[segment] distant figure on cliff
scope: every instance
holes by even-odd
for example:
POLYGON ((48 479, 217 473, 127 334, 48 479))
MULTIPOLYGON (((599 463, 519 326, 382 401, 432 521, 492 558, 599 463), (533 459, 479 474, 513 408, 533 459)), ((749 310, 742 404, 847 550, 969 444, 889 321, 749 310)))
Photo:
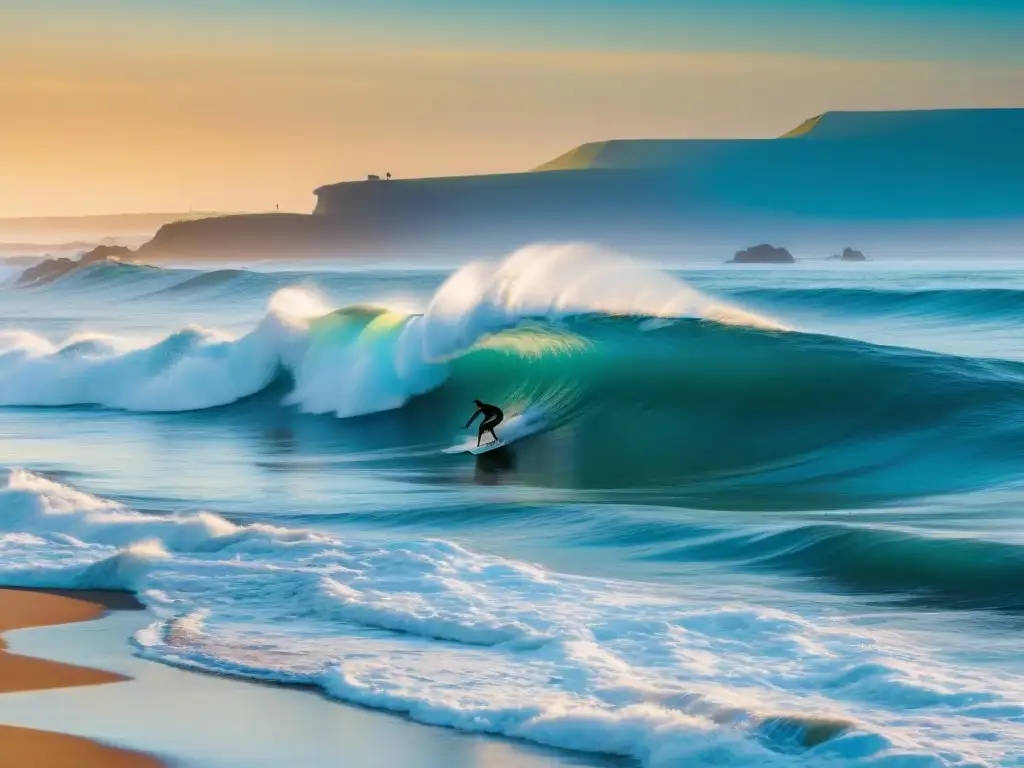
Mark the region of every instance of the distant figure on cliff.
POLYGON ((392 178, 392 174, 389 172, 386 173, 386 178, 387 180, 391 180, 392 178))

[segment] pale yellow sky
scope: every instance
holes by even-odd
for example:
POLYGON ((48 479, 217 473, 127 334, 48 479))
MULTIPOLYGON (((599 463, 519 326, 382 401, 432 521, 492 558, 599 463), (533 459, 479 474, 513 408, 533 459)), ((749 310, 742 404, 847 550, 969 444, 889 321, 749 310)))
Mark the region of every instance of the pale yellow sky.
POLYGON ((339 46, 326 39, 235 44, 229 39, 184 39, 64 37, 46 44, 32 35, 0 43, 0 216, 200 209, 233 210, 312 209, 314 186, 389 171, 400 177, 515 171, 531 168, 585 141, 634 137, 751 137, 776 135, 827 109, 871 109, 1009 105, 1024 94, 1024 67, 964 62, 843 61, 795 54, 438 50, 339 46))

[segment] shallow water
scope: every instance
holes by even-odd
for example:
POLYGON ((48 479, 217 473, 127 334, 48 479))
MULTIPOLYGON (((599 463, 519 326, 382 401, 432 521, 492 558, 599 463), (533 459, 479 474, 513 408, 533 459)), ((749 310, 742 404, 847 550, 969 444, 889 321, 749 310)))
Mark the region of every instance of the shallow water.
POLYGON ((1019 525, 1024 437, 1024 268, 1008 262, 901 261, 749 268, 705 263, 651 265, 582 247, 535 247, 490 264, 427 267, 264 264, 230 270, 101 265, 41 287, 0 291, 0 466, 8 468, 0 500, 0 580, 9 584, 116 587, 136 591, 160 620, 134 638, 139 654, 168 663, 253 678, 318 685, 331 697, 408 714, 416 720, 663 765, 1024 765, 1024 673, 1019 636, 1024 598, 1024 538, 1019 525), (542 415, 549 428, 481 458, 440 452, 460 439, 474 398, 500 404, 509 415, 542 415))
POLYGON ((10 632, 4 637, 16 653, 109 670, 132 678, 116 685, 93 686, 0 696, 0 715, 5 723, 46 730, 58 730, 160 757, 176 768, 278 768, 298 765, 304 768, 335 768, 340 765, 380 768, 409 765, 431 768, 625 768, 622 760, 548 749, 496 737, 481 737, 447 729, 420 726, 376 710, 346 706, 301 689, 250 684, 216 676, 198 675, 132 658, 124 640, 149 622, 145 614, 119 611, 89 623, 10 632))

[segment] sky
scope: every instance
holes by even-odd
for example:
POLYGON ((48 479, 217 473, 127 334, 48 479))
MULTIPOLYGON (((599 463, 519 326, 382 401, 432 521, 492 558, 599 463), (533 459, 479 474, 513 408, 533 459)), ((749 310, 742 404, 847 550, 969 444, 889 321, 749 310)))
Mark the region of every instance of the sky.
POLYGON ((154 211, 311 210, 316 186, 388 171, 399 177, 509 172, 529 169, 584 142, 614 138, 773 137, 826 110, 1024 106, 1024 0, 430 0, 0 0, 0 217, 154 211))

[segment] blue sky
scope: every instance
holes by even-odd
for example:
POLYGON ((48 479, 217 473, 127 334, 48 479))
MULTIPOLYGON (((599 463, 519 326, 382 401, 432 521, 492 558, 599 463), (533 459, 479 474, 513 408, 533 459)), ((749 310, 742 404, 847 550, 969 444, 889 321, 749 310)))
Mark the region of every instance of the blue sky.
POLYGON ((707 50, 806 53, 843 58, 1024 61, 1024 0, 660 0, 431 0, 164 0, 36 0, 21 12, 59 23, 59 16, 103 22, 154 24, 209 24, 233 26, 239 33, 277 24, 313 30, 333 27, 339 35, 385 43, 415 43, 422 46, 469 45, 518 49, 555 48, 598 50, 707 50))

